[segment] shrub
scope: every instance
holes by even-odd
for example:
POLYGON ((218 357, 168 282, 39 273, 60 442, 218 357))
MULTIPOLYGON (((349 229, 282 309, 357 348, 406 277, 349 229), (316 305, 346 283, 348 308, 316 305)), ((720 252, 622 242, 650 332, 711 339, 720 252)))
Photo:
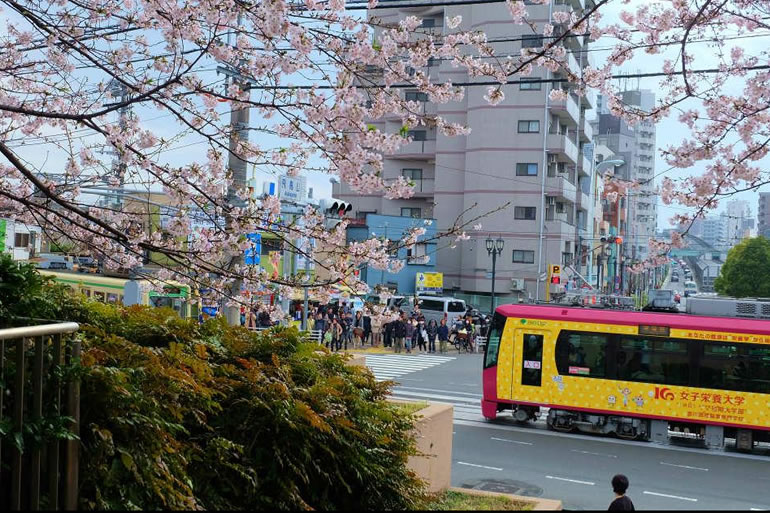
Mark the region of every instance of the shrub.
POLYGON ((412 432, 414 416, 385 401, 389 385, 377 382, 366 368, 345 365, 346 356, 331 353, 303 337, 296 328, 277 328, 259 334, 212 319, 203 324, 178 318, 173 310, 105 305, 65 294, 60 287, 37 281, 27 268, 22 281, 33 285, 18 297, 46 307, 34 311, 81 323, 82 367, 76 370, 81 376, 81 443, 80 480, 81 506, 85 509, 259 509, 411 509, 423 499, 423 483, 407 468, 407 457, 416 453, 412 432), (24 298, 31 289, 34 299, 24 298))

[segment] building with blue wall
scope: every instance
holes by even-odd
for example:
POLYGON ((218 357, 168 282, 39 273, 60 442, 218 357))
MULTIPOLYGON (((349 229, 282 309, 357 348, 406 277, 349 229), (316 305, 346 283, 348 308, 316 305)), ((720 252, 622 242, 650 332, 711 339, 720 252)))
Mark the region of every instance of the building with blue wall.
POLYGON ((347 227, 347 242, 367 240, 372 237, 388 239, 394 244, 400 244, 406 233, 412 227, 423 227, 427 231, 420 238, 413 249, 399 248, 397 256, 406 263, 402 270, 396 274, 372 268, 361 269, 361 279, 372 288, 379 285, 384 285, 402 295, 414 294, 416 274, 422 272, 435 272, 437 243, 434 239, 436 232, 435 222, 426 225, 426 219, 373 214, 366 214, 365 219, 356 220, 347 227))

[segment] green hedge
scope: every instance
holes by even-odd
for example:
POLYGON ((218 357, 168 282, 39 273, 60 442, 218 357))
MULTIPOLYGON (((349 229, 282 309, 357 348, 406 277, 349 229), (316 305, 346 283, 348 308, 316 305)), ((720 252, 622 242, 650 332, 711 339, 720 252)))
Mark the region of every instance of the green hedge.
POLYGON ((377 382, 366 368, 345 365, 346 356, 329 353, 312 341, 304 340, 296 328, 272 330, 258 334, 213 319, 203 324, 179 319, 172 310, 141 307, 116 307, 67 296, 56 286, 43 284, 34 294, 58 300, 54 309, 61 319, 79 322, 83 347, 81 367, 81 507, 88 510, 191 509, 325 509, 336 510, 411 509, 423 500, 424 485, 407 467, 407 458, 417 451, 411 433, 414 417, 385 401, 389 385, 377 382))

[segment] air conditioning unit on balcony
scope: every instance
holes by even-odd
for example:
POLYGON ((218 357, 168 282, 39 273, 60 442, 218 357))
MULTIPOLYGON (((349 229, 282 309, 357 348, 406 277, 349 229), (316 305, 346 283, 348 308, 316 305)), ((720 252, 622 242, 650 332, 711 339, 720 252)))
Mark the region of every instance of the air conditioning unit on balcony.
POLYGON ((525 290, 524 279, 518 278, 512 278, 511 281, 511 290, 514 291, 521 291, 525 290))

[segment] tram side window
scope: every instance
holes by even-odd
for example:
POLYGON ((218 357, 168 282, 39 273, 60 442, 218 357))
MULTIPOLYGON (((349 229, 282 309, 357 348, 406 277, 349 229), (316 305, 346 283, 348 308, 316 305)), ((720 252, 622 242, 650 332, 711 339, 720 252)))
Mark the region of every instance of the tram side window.
POLYGON ((488 341, 485 350, 485 355, 484 368, 488 368, 497 365, 499 351, 499 347, 502 334, 505 325, 506 319, 502 314, 495 313, 489 334, 488 341))
POLYGON ((606 335, 591 333, 562 331, 558 339, 556 347, 556 361, 559 374, 601 378, 607 375, 607 366, 606 355, 607 339, 606 335))
POLYGON ((637 382, 648 382, 675 385, 690 385, 690 366, 686 341, 651 338, 636 336, 622 336, 617 354, 617 371, 618 379, 637 382))
POLYGON ((724 343, 705 343, 700 368, 700 386, 707 388, 763 393, 770 393, 770 349, 762 346, 724 343))
POLYGON ((524 333, 523 338, 522 382, 523 385, 537 386, 541 386, 542 364, 543 335, 529 334, 524 333))

